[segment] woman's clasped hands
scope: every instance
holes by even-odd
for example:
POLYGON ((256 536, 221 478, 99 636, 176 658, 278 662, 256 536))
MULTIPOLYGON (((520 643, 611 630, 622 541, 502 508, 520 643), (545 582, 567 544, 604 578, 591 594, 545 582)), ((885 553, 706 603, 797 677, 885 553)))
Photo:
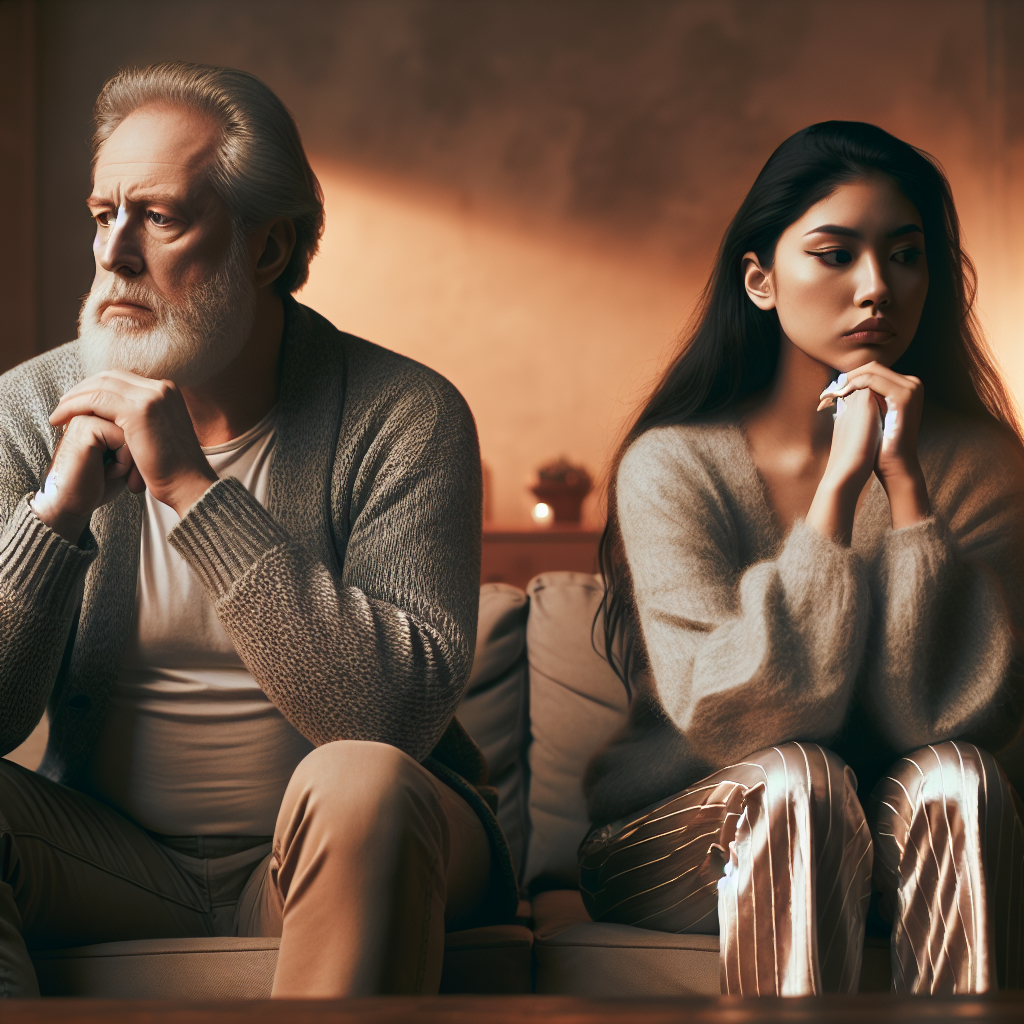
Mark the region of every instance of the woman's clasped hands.
POLYGON ((894 529, 912 525, 930 515, 926 485, 917 450, 924 395, 922 382, 917 377, 901 374, 877 362, 870 362, 839 376, 820 395, 819 411, 833 405, 836 409, 831 450, 823 481, 839 491, 858 496, 874 471, 889 497, 894 529))

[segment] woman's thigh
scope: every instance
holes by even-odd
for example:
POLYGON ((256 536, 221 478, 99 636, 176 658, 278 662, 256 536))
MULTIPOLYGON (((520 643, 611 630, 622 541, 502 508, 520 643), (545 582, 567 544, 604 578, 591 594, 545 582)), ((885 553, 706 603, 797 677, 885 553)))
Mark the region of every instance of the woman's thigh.
POLYGON ((5 760, 0 760, 0 882, 10 885, 21 920, 22 935, 29 948, 54 948, 99 942, 154 937, 212 935, 209 912, 202 893, 161 846, 130 821, 94 799, 5 760))
MULTIPOLYGON (((835 814, 847 809, 848 769, 837 756, 815 744, 789 743, 763 750, 704 779, 692 787, 629 818, 596 829, 580 847, 580 880, 584 901, 593 918, 674 932, 718 933, 718 885, 729 859, 728 851, 750 793, 758 789, 758 804, 769 823, 773 815, 786 822, 793 803, 807 809, 811 831, 826 840, 835 814)), ((773 856, 790 860, 792 829, 768 829, 767 838, 773 856)))

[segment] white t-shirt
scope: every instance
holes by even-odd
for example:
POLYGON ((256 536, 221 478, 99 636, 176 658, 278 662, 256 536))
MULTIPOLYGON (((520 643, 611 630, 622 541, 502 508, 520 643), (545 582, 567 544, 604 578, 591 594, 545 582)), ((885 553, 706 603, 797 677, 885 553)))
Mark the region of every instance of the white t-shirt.
MULTIPOLYGON (((212 602, 190 568, 165 538, 178 521, 177 513, 147 493, 134 616, 121 670, 114 688, 90 770, 90 785, 101 797, 146 828, 167 835, 272 835, 279 806, 293 769, 313 747, 279 713, 241 661, 217 617, 212 602)), ((235 476, 257 499, 265 504, 274 445, 274 411, 249 431, 226 444, 202 449, 219 477, 235 476)))

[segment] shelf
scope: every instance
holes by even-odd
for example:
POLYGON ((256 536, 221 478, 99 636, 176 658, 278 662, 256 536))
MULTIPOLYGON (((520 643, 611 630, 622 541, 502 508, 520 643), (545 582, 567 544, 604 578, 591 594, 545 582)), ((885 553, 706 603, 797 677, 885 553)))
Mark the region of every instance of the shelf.
POLYGON ((500 582, 524 588, 531 578, 543 572, 565 570, 592 573, 597 572, 597 554, 601 530, 576 525, 560 524, 548 527, 498 524, 488 524, 484 526, 481 577, 481 583, 500 582))

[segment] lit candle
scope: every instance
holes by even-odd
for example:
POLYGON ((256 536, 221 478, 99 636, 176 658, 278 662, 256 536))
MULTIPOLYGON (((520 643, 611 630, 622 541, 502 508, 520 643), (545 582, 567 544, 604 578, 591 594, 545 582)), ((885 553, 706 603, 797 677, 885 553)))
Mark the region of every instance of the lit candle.
POLYGON ((552 522, 553 518, 553 512, 550 506, 544 502, 537 502, 531 511, 531 516, 534 522, 541 525, 546 525, 552 522))

